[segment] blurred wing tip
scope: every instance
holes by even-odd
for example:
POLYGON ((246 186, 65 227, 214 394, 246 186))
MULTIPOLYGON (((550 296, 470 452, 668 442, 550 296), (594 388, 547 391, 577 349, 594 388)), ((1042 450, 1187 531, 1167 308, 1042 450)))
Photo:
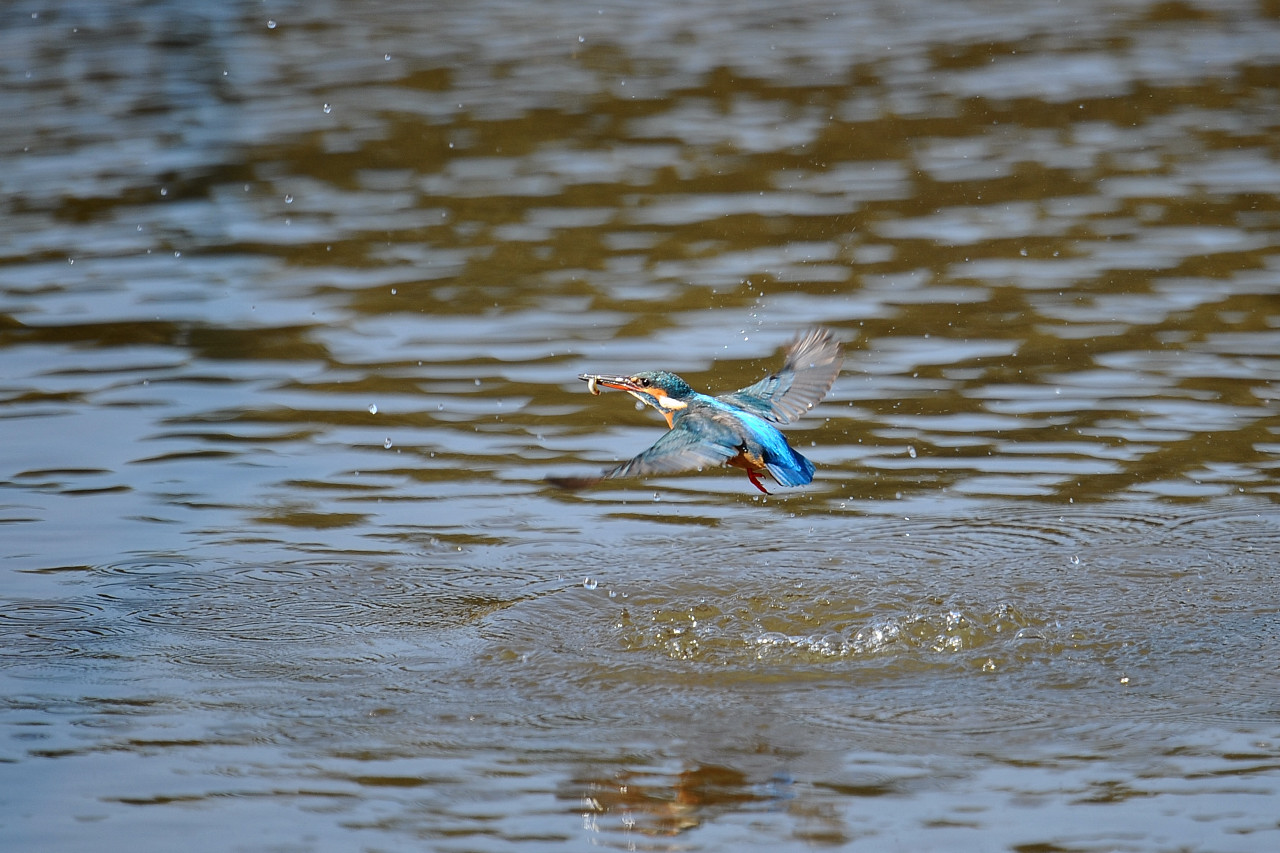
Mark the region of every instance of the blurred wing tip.
POLYGON ((545 476, 544 482, 567 491, 575 491, 583 489, 599 483, 604 477, 598 476, 545 476))

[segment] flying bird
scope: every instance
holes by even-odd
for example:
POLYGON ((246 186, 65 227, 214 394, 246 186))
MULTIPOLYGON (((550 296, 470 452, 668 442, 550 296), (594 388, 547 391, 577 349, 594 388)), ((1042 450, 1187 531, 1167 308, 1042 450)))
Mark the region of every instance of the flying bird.
POLYGON ((670 429, 648 449, 629 460, 594 477, 547 477, 547 481, 562 488, 578 489, 612 478, 676 473, 726 465, 744 469, 751 483, 763 493, 770 494, 759 477, 766 474, 781 486, 798 486, 811 483, 815 469, 813 463, 792 448, 776 425, 793 422, 819 402, 826 395, 840 371, 843 359, 842 347, 829 330, 816 328, 798 337, 788 349, 781 369, 736 392, 711 397, 696 391, 681 377, 666 371, 646 371, 629 376, 579 375, 594 395, 601 387, 625 391, 663 415, 670 429))

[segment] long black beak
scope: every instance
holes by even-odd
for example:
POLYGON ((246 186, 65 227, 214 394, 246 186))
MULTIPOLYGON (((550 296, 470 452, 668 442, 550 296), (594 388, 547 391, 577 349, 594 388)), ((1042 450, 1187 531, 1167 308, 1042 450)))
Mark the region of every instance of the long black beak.
POLYGON ((630 380, 626 377, 589 374, 582 374, 577 378, 588 382, 588 389, 594 396, 600 393, 598 385, 619 390, 630 390, 634 387, 630 380))

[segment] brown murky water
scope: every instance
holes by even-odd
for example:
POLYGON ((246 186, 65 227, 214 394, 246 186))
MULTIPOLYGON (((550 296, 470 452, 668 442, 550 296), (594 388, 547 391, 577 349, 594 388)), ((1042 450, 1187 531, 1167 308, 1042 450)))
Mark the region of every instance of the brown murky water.
POLYGON ((11 851, 290 851, 744 850, 1275 851, 1280 841, 1280 73, 1280 6, 1274 0, 894 3, 552 3, 15 3, 0 26, 0 663, 0 848, 11 851), (819 467, 813 485, 762 497, 735 471, 616 481, 573 495, 543 484, 545 474, 587 474, 647 447, 665 426, 618 394, 590 397, 576 374, 666 368, 713 392, 754 382, 797 331, 819 323, 836 330, 849 354, 831 397, 787 433, 819 467))

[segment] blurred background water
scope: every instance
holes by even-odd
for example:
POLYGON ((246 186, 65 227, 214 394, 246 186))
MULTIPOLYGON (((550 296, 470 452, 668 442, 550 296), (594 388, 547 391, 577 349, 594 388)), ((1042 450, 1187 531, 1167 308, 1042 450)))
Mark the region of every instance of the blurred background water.
POLYGON ((1274 851, 1280 843, 1280 621, 1275 568, 1280 562, 1280 2, 1268 0, 1163 0, 648 3, 67 2, 12 2, 0 26, 0 847, 14 851, 369 851, 876 849, 1274 851), (646 448, 665 426, 621 395, 588 396, 576 373, 674 369, 705 391, 735 390, 772 369, 796 332, 821 323, 847 343, 846 369, 827 400, 788 433, 820 469, 812 486, 762 497, 735 471, 618 481, 572 495, 543 484, 545 474, 588 474, 646 448))

